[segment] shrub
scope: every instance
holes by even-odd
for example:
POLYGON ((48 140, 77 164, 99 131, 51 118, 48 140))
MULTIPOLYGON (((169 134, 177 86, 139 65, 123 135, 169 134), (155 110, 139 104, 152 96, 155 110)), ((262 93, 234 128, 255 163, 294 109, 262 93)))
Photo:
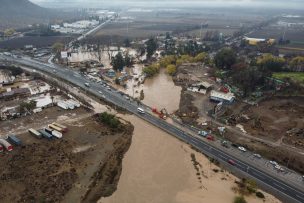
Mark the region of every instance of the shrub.
POLYGON ((157 73, 159 72, 159 64, 155 63, 157 64, 153 64, 144 68, 143 71, 148 77, 152 77, 153 76, 157 73))
POLYGON ((255 181, 250 179, 246 181, 247 185, 247 189, 249 193, 255 193, 257 189, 257 185, 255 181))
POLYGON ((171 64, 172 65, 168 65, 166 68, 167 73, 170 75, 174 75, 176 72, 176 66, 171 64))
POLYGON ((161 61, 159 61, 160 67, 166 67, 171 64, 175 64, 176 60, 176 57, 173 55, 169 55, 167 56, 166 56, 159 60, 161 61))
POLYGON ((256 191, 256 195, 259 199, 260 198, 264 199, 265 197, 263 193, 258 191, 257 193, 256 191))
POLYGON ((236 196, 234 199, 233 203, 247 203, 247 202, 243 196, 236 196))
POLYGON ((199 54, 195 56, 194 60, 196 61, 194 62, 201 62, 208 63, 209 61, 209 57, 207 53, 206 52, 203 52, 199 53, 199 54))
POLYGON ((113 129, 117 129, 120 125, 121 123, 117 117, 115 115, 107 113, 108 112, 104 112, 98 115, 98 120, 107 125, 111 128, 113 129))

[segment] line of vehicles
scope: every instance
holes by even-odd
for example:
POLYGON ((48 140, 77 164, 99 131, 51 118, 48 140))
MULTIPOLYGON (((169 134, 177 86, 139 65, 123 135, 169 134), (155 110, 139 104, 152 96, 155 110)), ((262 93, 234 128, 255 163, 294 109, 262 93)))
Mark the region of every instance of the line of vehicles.
POLYGON ((37 138, 42 138, 42 137, 50 140, 51 139, 55 138, 60 139, 63 137, 63 133, 67 132, 68 128, 65 126, 61 124, 55 122, 51 124, 50 124, 46 127, 43 129, 36 130, 32 128, 29 129, 28 132, 37 138))
MULTIPOLYGON (((36 130, 32 128, 29 129, 28 132, 37 138, 42 138, 42 137, 50 140, 51 139, 55 138, 60 139, 63 137, 63 133, 67 132, 68 128, 65 126, 61 124, 55 122, 53 123, 48 125, 48 127, 46 127, 43 129, 36 130)), ((13 150, 13 145, 17 146, 21 146, 22 144, 21 140, 15 135, 8 135, 6 139, 2 138, 0 140, 0 152, 2 152, 5 150, 9 151, 9 152, 13 150)))

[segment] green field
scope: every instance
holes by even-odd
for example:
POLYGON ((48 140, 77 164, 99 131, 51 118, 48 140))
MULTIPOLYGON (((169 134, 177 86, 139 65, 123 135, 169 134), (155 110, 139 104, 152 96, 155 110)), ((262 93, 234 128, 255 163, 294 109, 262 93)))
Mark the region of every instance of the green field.
POLYGON ((289 78, 294 81, 299 82, 303 84, 304 84, 304 72, 275 72, 277 73, 273 73, 273 77, 279 79, 289 78))

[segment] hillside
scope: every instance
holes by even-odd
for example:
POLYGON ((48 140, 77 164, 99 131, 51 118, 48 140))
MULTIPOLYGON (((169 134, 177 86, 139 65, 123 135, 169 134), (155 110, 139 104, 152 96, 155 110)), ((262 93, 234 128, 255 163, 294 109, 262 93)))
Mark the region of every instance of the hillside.
POLYGON ((13 27, 14 28, 20 28, 25 27, 29 24, 39 23, 46 22, 52 18, 53 17, 55 17, 57 12, 50 9, 43 8, 33 3, 28 0, 0 0, 0 30, 13 27))

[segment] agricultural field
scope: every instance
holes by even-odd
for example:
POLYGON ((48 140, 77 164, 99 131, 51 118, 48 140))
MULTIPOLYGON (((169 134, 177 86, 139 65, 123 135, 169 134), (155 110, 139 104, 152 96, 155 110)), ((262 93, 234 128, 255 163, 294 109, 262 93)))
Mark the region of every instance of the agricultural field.
POLYGON ((202 37, 208 31, 213 31, 217 30, 227 36, 230 36, 242 26, 250 26, 263 21, 267 18, 265 17, 254 14, 248 14, 236 13, 232 10, 224 11, 212 10, 208 11, 192 10, 190 11, 186 10, 163 11, 165 10, 150 10, 143 12, 139 12, 129 11, 121 14, 121 19, 118 20, 109 24, 95 34, 95 37, 107 38, 107 36, 111 36, 115 39, 117 36, 122 37, 137 38, 144 39, 148 37, 166 33, 167 32, 173 32, 174 34, 189 35, 195 37, 199 37, 201 33, 201 24, 208 24, 208 27, 202 29, 202 37))
POLYGON ((278 79, 283 79, 288 78, 296 82, 298 82, 304 84, 304 73, 302 72, 276 72, 278 73, 274 73, 273 76, 274 77, 278 79))

